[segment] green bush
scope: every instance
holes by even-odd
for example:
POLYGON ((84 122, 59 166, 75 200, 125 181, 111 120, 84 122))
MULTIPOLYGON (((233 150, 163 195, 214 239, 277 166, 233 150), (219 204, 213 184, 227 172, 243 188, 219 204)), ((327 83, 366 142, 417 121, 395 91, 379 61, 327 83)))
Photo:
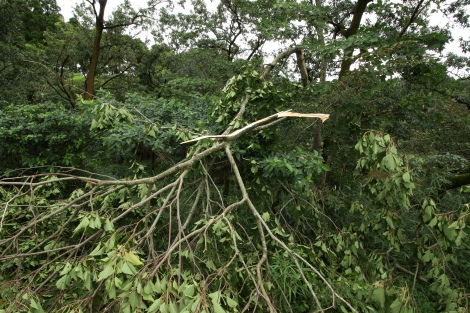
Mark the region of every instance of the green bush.
POLYGON ((78 167, 83 166, 86 155, 95 139, 89 130, 90 121, 88 117, 80 115, 79 112, 71 111, 60 104, 43 103, 36 105, 9 105, 0 111, 0 156, 0 167, 1 171, 23 167, 31 167, 49 165, 67 166, 78 167))

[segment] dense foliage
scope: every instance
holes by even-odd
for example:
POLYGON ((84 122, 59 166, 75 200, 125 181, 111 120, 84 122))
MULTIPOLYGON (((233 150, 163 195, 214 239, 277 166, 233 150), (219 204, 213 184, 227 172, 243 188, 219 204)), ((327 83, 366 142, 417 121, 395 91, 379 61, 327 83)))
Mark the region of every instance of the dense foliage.
POLYGON ((128 0, 107 15, 106 0, 85 0, 75 8, 75 17, 65 22, 54 0, 0 1, 0 81, 3 87, 0 93, 0 312, 163 312, 373 312, 400 313, 423 312, 469 312, 470 273, 468 227, 470 212, 470 119, 469 40, 460 37, 461 52, 442 53, 452 39, 449 26, 469 28, 468 1, 317 0, 313 1, 223 0, 218 4, 201 1, 170 3, 149 2, 147 7, 136 10, 128 0), (155 45, 149 46, 131 32, 139 28, 153 33, 155 45), (444 14, 450 21, 443 29, 430 23, 436 14, 444 14), (182 4, 187 10, 174 13, 172 9, 182 4))

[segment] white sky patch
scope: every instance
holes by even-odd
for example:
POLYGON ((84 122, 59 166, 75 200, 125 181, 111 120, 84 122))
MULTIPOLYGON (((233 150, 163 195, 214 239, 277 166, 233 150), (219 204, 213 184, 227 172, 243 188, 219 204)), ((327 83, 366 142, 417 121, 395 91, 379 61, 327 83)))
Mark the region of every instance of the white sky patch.
MULTIPOLYGON (((73 16, 73 10, 77 4, 83 2, 83 0, 56 0, 57 4, 61 9, 61 14, 63 15, 66 22, 73 16)), ((115 9, 118 5, 123 3, 123 0, 108 0, 105 12, 108 17, 115 9)), ((135 8, 141 8, 146 6, 148 0, 132 0, 131 3, 135 8)))
MULTIPOLYGON (((463 55, 463 54, 459 46, 459 37, 469 40, 469 30, 456 27, 449 29, 452 34, 453 40, 447 43, 446 47, 442 54, 445 55, 449 52, 452 52, 458 55, 463 55)), ((73 15, 73 8, 85 0, 56 0, 58 5, 61 9, 61 13, 64 17, 64 21, 68 21, 73 15)), ((430 21, 431 21, 431 25, 436 25, 442 28, 450 27, 453 24, 451 19, 448 18, 438 11, 438 12, 432 14, 430 21)), ((269 41, 263 45, 262 49, 265 53, 274 54, 283 46, 278 42, 273 42, 269 41)), ((106 16, 110 16, 112 12, 116 9, 118 5, 122 4, 125 0, 108 0, 106 8, 106 16)), ((184 8, 175 4, 173 13, 188 13, 193 10, 190 1, 187 2, 184 8)), ((142 32, 136 36, 150 45, 154 43, 152 35, 148 32, 142 32)), ((130 0, 131 4, 136 9, 147 7, 147 0, 130 0)), ((206 2, 207 6, 210 11, 215 10, 219 2, 218 0, 207 0, 206 2)), ((374 16, 365 15, 364 18, 368 18, 374 21, 374 16)), ((166 3, 162 1, 161 8, 165 7, 166 3)), ((400 3, 402 1, 393 0, 391 1, 400 3)), ((435 55, 438 58, 443 56, 435 55)))
MULTIPOLYGON (((454 28, 450 30, 454 39, 452 42, 448 43, 445 52, 453 52, 459 54, 461 54, 459 47, 459 43, 458 39, 462 36, 465 39, 469 39, 469 31, 461 28, 454 28)), ((73 15, 73 8, 84 0, 56 0, 58 5, 61 9, 61 13, 64 17, 64 21, 68 21, 73 15)), ((448 26, 452 21, 441 13, 440 12, 434 13, 431 19, 432 24, 442 27, 448 26)), ((106 8, 106 15, 109 16, 117 6, 123 3, 123 0, 108 0, 106 8)), ((131 0, 131 3, 136 9, 146 7, 147 3, 147 0, 131 0)), ((188 12, 191 6, 188 2, 184 9, 176 6, 174 12, 188 12)), ((218 5, 218 1, 213 0, 207 2, 208 9, 214 8, 218 5)), ((374 18, 370 16, 366 16, 369 18, 374 18)), ((165 5, 163 2, 162 7, 165 5)))

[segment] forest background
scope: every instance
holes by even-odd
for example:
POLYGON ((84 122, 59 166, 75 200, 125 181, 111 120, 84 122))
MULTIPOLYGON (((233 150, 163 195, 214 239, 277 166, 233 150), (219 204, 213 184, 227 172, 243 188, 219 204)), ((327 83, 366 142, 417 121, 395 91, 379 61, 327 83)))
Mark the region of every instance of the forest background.
POLYGON ((139 7, 127 0, 110 10, 108 0, 85 0, 75 7, 73 17, 65 21, 55 0, 0 0, 0 312, 351 312, 468 312, 470 280, 468 218, 470 211, 470 122, 469 37, 453 38, 451 28, 470 28, 469 0, 317 0, 313 1, 229 0, 209 4, 199 0, 174 2, 152 0, 139 7), (448 22, 436 26, 430 21, 437 13, 448 22), (152 36, 152 45, 142 41, 139 31, 152 36), (451 41, 461 51, 443 52, 451 41))

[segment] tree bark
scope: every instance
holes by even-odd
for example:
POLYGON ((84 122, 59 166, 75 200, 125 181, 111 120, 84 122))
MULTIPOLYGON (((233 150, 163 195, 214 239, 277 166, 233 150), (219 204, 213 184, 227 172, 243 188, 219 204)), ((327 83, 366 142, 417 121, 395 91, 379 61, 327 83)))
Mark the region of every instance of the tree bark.
POLYGON ((275 58, 271 63, 265 64, 265 68, 263 72, 260 76, 262 80, 266 79, 267 76, 275 66, 277 63, 293 54, 301 50, 303 48, 299 47, 292 47, 278 54, 275 58))
MULTIPOLYGON (((323 144, 322 127, 321 123, 315 122, 313 126, 314 130, 313 135, 313 148, 318 152, 319 156, 323 156, 323 144)), ((323 54, 320 61, 320 81, 319 83, 321 86, 325 84, 326 80, 328 62, 327 58, 323 54)), ((315 22, 314 27, 317 33, 317 36, 321 46, 324 47, 325 45, 325 38, 323 32, 324 28, 321 22, 315 22)), ((321 7, 321 0, 315 0, 315 5, 319 10, 321 7)))
POLYGON ((96 70, 100 53, 100 45, 104 28, 104 14, 107 0, 98 0, 99 4, 99 13, 96 12, 95 1, 93 3, 93 7, 95 14, 96 19, 95 26, 95 35, 93 47, 92 57, 90 62, 89 67, 88 73, 86 81, 86 92, 85 99, 90 100, 94 98, 95 94, 95 85, 94 83, 96 74, 96 70))
POLYGON ((424 0, 420 0, 414 10, 409 20, 402 30, 398 36, 398 38, 401 38, 406 32, 409 27, 415 20, 420 13, 421 7, 422 3, 423 5, 424 0))
MULTIPOLYGON (((346 30, 341 31, 341 33, 346 39, 356 34, 361 24, 362 17, 365 11, 368 4, 374 0, 358 0, 354 11, 353 16, 350 27, 346 30)), ((348 52, 345 51, 345 54, 342 61, 340 70, 339 79, 341 79, 348 73, 353 62, 352 56, 354 51, 353 50, 348 52)))
MULTIPOLYGON (((320 85, 322 85, 326 82, 327 68, 328 62, 327 58, 323 55, 321 58, 320 75, 320 85)), ((315 22, 314 27, 317 33, 318 39, 320 43, 320 44, 323 48, 325 45, 325 40, 323 32, 324 29, 322 24, 315 22)), ((315 5, 319 10, 321 7, 321 0, 315 0, 315 5)))
POLYGON ((308 72, 306 66, 304 53, 304 49, 299 49, 296 53, 297 65, 299 69, 301 77, 302 86, 305 87, 309 84, 308 72))

